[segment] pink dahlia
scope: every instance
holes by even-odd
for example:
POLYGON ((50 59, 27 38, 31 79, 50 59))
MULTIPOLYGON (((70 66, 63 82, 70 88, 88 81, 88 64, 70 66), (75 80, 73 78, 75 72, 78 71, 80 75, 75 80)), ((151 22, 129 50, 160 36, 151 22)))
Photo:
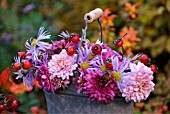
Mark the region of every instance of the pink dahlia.
POLYGON ((69 79, 69 76, 73 76, 73 70, 75 70, 77 66, 76 61, 76 55, 74 54, 73 56, 69 56, 66 51, 66 50, 63 49, 60 53, 61 54, 56 54, 52 55, 52 59, 48 62, 48 66, 49 72, 51 75, 50 79, 52 79, 56 77, 61 78, 64 80, 65 79, 69 79))
POLYGON ((150 68, 144 65, 143 63, 139 62, 137 65, 132 63, 130 63, 130 66, 131 72, 135 72, 131 75, 130 80, 134 82, 134 84, 130 84, 125 88, 123 90, 122 96, 125 97, 126 101, 134 100, 132 101, 137 102, 139 102, 143 100, 146 100, 150 93, 150 92, 154 90, 154 85, 156 85, 152 82, 153 78, 153 73, 150 68))
POLYGON ((38 61, 38 65, 40 66, 36 66, 37 68, 36 76, 36 80, 39 82, 40 86, 40 88, 43 88, 44 90, 48 90, 54 93, 56 89, 62 88, 65 89, 68 85, 70 83, 70 79, 67 79, 63 80, 60 78, 56 77, 51 79, 52 76, 53 78, 53 74, 49 73, 49 69, 47 64, 48 62, 47 57, 48 59, 48 55, 45 55, 44 53, 44 55, 40 57, 40 61, 38 61))
POLYGON ((93 70, 87 70, 87 72, 86 76, 84 76, 86 82, 85 82, 83 86, 84 86, 83 88, 84 92, 83 93, 87 95, 88 97, 89 95, 89 100, 93 100, 92 101, 96 99, 99 102, 109 103, 110 101, 114 99, 115 96, 118 92, 118 88, 114 80, 108 81, 110 80, 108 80, 102 76, 100 76, 100 71, 99 73, 96 69, 95 71, 93 70))

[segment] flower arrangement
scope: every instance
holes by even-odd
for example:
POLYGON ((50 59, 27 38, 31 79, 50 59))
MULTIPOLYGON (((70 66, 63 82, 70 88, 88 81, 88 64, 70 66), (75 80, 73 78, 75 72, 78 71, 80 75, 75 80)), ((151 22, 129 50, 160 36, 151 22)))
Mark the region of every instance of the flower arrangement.
MULTIPOLYGON (((149 65, 150 61, 149 57, 145 54, 141 55, 138 54, 133 57, 129 55, 125 55, 123 45, 123 39, 126 35, 114 41, 115 47, 123 49, 119 52, 112 49, 106 44, 103 43, 102 30, 101 26, 101 38, 94 43, 89 42, 86 38, 87 20, 85 20, 86 25, 84 29, 82 29, 82 35, 75 33, 69 33, 68 31, 64 31, 58 36, 62 38, 62 40, 54 40, 49 43, 43 40, 50 39, 50 35, 46 30, 45 32, 44 27, 40 27, 39 32, 37 38, 31 38, 25 42, 25 46, 27 50, 26 52, 22 51, 18 52, 18 56, 14 58, 15 62, 13 64, 15 71, 13 73, 17 75, 16 79, 22 78, 25 86, 29 87, 33 87, 33 80, 37 80, 43 90, 47 90, 54 93, 59 89, 66 89, 70 84, 74 84, 77 89, 77 93, 81 92, 89 97, 90 101, 96 100, 101 103, 109 103, 113 100, 116 95, 124 97, 126 101, 130 101, 139 102, 143 100, 146 100, 150 93, 154 90, 153 75, 156 71, 156 65, 149 65)), ((99 25, 101 24, 98 18, 99 25)))

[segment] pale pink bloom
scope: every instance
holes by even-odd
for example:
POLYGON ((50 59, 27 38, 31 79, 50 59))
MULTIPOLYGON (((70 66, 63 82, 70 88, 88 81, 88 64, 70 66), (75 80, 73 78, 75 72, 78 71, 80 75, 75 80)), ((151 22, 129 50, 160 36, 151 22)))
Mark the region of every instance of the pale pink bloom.
POLYGON ((125 97, 126 101, 134 100, 132 101, 137 102, 139 102, 143 100, 146 100, 149 95, 154 89, 155 84, 152 82, 153 78, 153 73, 150 68, 144 65, 143 63, 139 62, 137 63, 139 64, 136 64, 130 63, 130 66, 131 72, 135 72, 131 75, 130 80, 134 82, 134 84, 128 84, 126 88, 123 89, 122 96, 125 97))
POLYGON ((69 76, 73 76, 73 70, 75 70, 77 66, 76 61, 76 54, 75 54, 71 56, 68 55, 66 51, 66 50, 63 49, 60 53, 61 54, 56 54, 52 55, 52 59, 48 62, 48 66, 49 72, 53 75, 49 77, 51 78, 49 79, 52 79, 57 76, 58 78, 62 78, 63 80, 65 79, 69 79, 69 76))

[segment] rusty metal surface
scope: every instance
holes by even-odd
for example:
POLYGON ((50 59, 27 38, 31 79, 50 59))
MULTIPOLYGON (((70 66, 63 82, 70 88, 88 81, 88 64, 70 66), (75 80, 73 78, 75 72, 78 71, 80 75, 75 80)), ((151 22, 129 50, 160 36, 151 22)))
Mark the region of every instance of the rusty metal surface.
POLYGON ((57 94, 55 94, 45 91, 45 94, 47 103, 48 113, 51 114, 132 114, 133 112, 134 103, 132 102, 127 102, 123 99, 125 98, 118 97, 115 97, 114 101, 113 101, 109 104, 104 104, 102 103, 100 104, 96 101, 89 102, 88 99, 85 95, 81 94, 77 94, 75 89, 74 86, 70 86, 67 90, 57 92, 57 94))

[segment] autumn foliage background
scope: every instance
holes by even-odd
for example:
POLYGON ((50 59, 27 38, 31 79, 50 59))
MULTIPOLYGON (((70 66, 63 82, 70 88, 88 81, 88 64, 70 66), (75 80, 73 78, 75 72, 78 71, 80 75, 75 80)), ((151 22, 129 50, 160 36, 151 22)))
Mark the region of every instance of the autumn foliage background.
MULTIPOLYGON (((169 24, 170 16, 170 0, 98 0, 90 0, 86 1, 76 0, 63 0, 61 1, 51 0, 2 0, 0 2, 0 60, 1 62, 0 67, 0 71, 2 71, 6 68, 10 66, 12 62, 14 62, 13 58, 19 50, 25 50, 24 46, 24 42, 31 37, 36 37, 39 27, 43 26, 49 31, 52 36, 52 39, 58 39, 57 35, 63 30, 67 30, 71 33, 72 32, 78 32, 81 36, 81 30, 84 26, 84 22, 83 20, 84 14, 98 7, 102 8, 104 10, 104 14, 100 19, 102 23, 103 27, 104 42, 114 49, 117 50, 112 42, 113 40, 121 37, 127 33, 123 40, 126 53, 129 54, 129 53, 134 54, 141 52, 147 54, 151 57, 152 63, 154 63, 159 67, 158 72, 153 76, 155 77, 154 81, 156 84, 154 92, 150 95, 149 99, 143 102, 137 103, 136 102, 134 110, 135 114, 153 114, 170 113, 170 58, 170 22, 169 24)), ((33 90, 24 87, 22 80, 15 80, 15 76, 13 74, 11 78, 14 84, 6 93, 15 95, 21 102, 21 106, 16 110, 19 112, 23 112, 46 113, 46 105, 43 91, 39 89, 39 85, 35 82, 35 86, 33 90)), ((87 32, 87 37, 90 41, 95 42, 99 37, 99 26, 97 22, 94 22, 89 25, 87 32)), ((0 92, 4 93, 1 87, 0 92)))

